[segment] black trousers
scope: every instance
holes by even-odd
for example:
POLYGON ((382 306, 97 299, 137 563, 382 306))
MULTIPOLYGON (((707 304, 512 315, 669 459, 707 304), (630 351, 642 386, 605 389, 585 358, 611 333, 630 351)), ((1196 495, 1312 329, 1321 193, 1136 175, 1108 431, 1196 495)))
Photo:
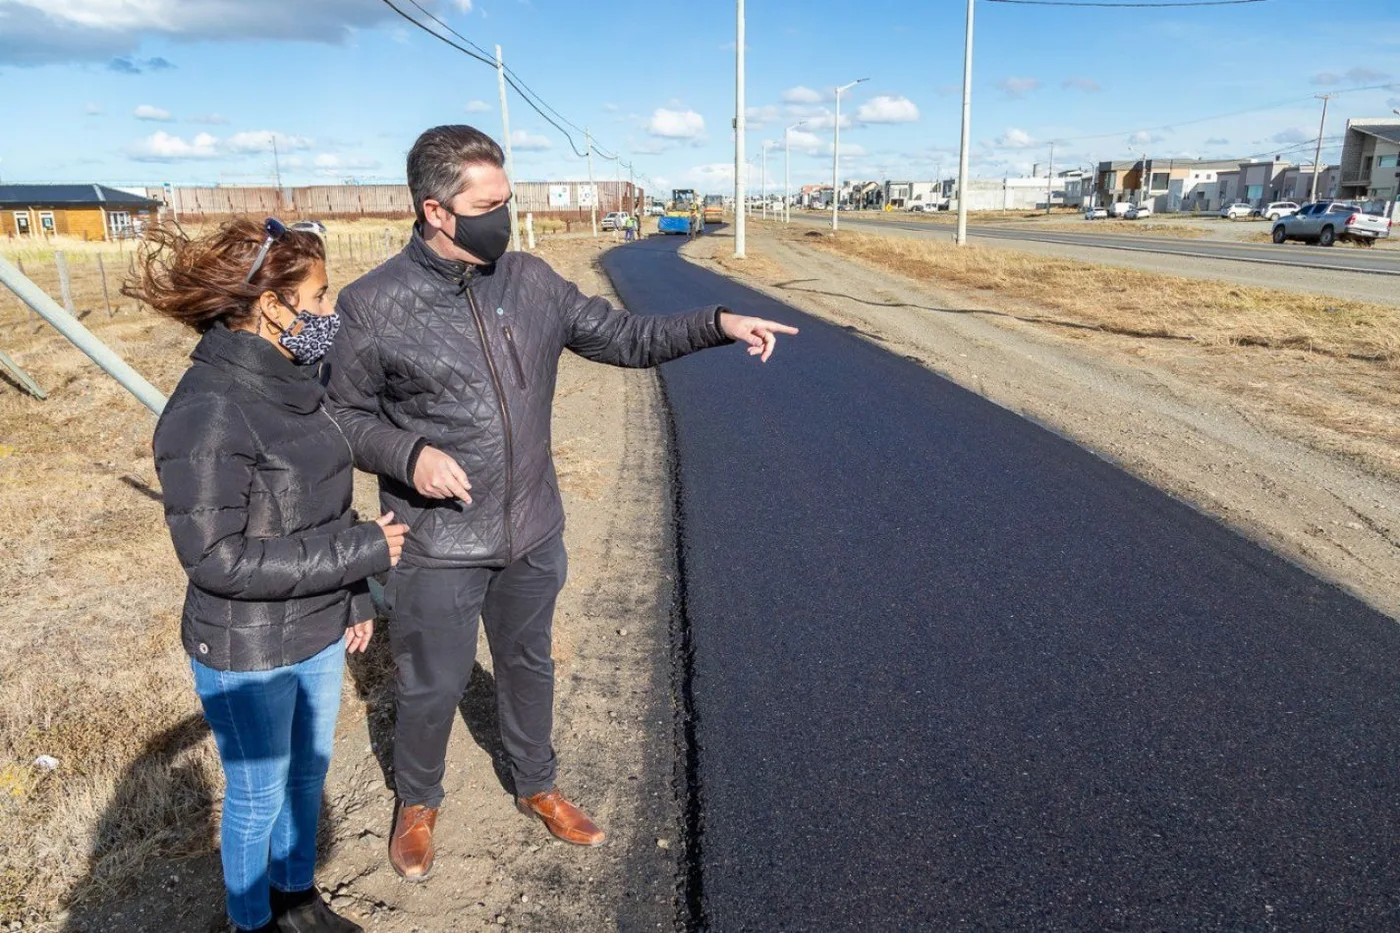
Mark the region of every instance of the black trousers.
POLYGON ((504 568, 431 569, 399 566, 391 572, 384 596, 390 608, 390 639, 397 672, 396 722, 394 760, 397 797, 407 805, 440 806, 446 749, 457 710, 464 697, 476 657, 478 618, 484 624, 496 679, 498 713, 503 745, 510 758, 518 796, 528 796, 554 787, 556 760, 551 741, 554 670, 552 658, 552 618, 567 572, 567 553, 559 535, 504 568))

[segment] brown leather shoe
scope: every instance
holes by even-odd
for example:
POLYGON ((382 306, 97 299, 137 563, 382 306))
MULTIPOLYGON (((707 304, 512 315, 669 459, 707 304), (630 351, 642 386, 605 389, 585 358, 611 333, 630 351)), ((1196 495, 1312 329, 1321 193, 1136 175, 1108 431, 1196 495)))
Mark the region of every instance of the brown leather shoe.
POLYGON ((438 810, 430 807, 407 805, 397 802, 389 851, 390 861, 396 872, 407 881, 418 882, 426 880, 432 871, 435 854, 433 842, 433 833, 438 810))
POLYGON ((605 842, 606 836, 581 810, 564 798, 557 788, 530 796, 517 799, 517 807, 523 814, 538 816, 553 835, 567 843, 583 846, 597 846, 605 842))

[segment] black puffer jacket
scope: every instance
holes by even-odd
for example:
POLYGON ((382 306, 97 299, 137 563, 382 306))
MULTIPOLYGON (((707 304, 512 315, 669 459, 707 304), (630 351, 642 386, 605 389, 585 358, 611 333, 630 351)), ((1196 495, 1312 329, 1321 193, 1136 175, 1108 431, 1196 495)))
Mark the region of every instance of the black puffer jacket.
POLYGON ((182 639, 187 652, 204 665, 221 670, 265 670, 306 660, 343 636, 347 626, 374 617, 365 577, 389 568, 389 551, 383 531, 372 522, 355 524, 352 511, 352 463, 347 442, 323 406, 324 392, 313 370, 298 368, 261 337, 217 326, 205 334, 191 355, 194 363, 179 383, 155 429, 154 448, 167 522, 176 552, 190 579, 182 619, 182 639))
POLYGON ((344 325, 326 362, 331 408, 351 442, 357 466, 380 476, 381 506, 411 526, 402 557, 405 565, 439 568, 505 565, 563 529, 564 516, 551 454, 551 415, 559 356, 567 348, 591 360, 628 367, 650 367, 698 350, 731 342, 719 329, 716 306, 672 317, 633 316, 602 299, 586 297, 539 258, 522 252, 508 253, 493 266, 482 268, 441 258, 415 233, 406 249, 342 290, 337 305, 344 325), (471 504, 425 498, 415 491, 409 471, 411 456, 422 440, 455 458, 471 481, 471 504))

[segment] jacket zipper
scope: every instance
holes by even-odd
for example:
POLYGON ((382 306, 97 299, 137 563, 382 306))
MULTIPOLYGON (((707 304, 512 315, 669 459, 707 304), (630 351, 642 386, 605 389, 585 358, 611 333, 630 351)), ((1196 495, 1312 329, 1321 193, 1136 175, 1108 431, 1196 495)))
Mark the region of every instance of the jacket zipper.
POLYGON ((506 463, 506 487, 503 499, 504 517, 507 547, 507 563, 513 562, 514 558, 511 506, 513 495, 513 433, 503 385, 489 347, 487 331, 470 286, 464 282, 470 308, 482 342, 482 347, 494 389, 497 395, 506 433, 505 443, 506 463))
POLYGON ((513 336, 512 329, 508 326, 504 326, 503 331, 510 357, 511 357, 517 377, 519 388, 523 389, 527 388, 526 380, 523 368, 513 336))

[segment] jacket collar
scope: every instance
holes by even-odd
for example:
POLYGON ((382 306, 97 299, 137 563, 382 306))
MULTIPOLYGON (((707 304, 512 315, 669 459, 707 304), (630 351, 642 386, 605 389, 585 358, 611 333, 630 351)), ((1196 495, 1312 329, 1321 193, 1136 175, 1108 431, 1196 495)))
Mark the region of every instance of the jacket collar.
POLYGON ((468 285, 479 277, 493 275, 496 269, 496 263, 484 267, 461 261, 448 259, 440 255, 427 245, 423 237, 421 223, 415 223, 412 236, 405 251, 410 260, 442 278, 449 280, 460 288, 468 285))
POLYGON ((317 366, 298 366, 284 356, 266 340, 248 332, 231 330, 220 322, 205 333, 191 354, 193 360, 212 366, 224 372, 236 381, 287 409, 300 414, 309 414, 321 406, 325 392, 316 377, 317 366))

